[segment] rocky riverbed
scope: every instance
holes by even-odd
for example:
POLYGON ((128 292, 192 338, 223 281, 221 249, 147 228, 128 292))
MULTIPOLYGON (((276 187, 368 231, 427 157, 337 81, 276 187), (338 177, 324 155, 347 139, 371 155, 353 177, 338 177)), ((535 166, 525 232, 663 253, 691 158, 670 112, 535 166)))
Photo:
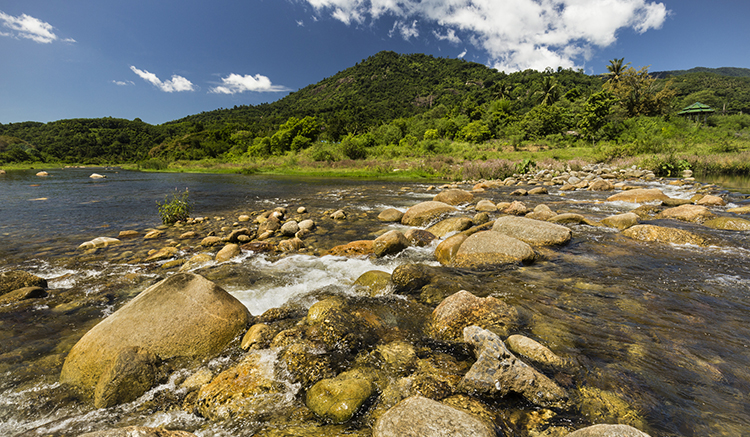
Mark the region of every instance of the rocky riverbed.
MULTIPOLYGON (((55 276, 43 278, 22 264, 0 272, 0 373, 5 373, 0 428, 10 435, 164 436, 209 435, 453 435, 599 436, 690 435, 689 428, 717 435, 749 430, 742 421, 697 426, 684 418, 677 423, 663 419, 662 386, 637 373, 662 359, 665 367, 687 368, 698 384, 742 389, 749 381, 705 351, 695 352, 697 341, 666 322, 653 323, 640 318, 677 317, 676 325, 707 324, 707 299, 678 296, 691 282, 715 280, 722 268, 700 264, 713 257, 717 263, 747 256, 750 207, 745 196, 698 183, 689 176, 664 181, 643 170, 592 166, 576 172, 544 170, 499 181, 470 181, 448 185, 407 184, 394 195, 414 199, 403 207, 358 207, 358 191, 338 192, 342 208, 318 209, 315 203, 274 205, 264 210, 240 210, 230 216, 196 217, 182 223, 150 229, 125 229, 49 253, 55 276), (283 277, 297 275, 300 267, 332 277, 300 294, 283 277), (338 278, 329 267, 333 262, 357 274, 338 278), (657 303, 670 310, 672 314, 656 314, 657 303), (691 271, 698 265, 706 268, 705 277, 691 271), (258 287, 271 292, 259 297, 258 287)), ((746 267, 727 274, 746 282, 746 267)))

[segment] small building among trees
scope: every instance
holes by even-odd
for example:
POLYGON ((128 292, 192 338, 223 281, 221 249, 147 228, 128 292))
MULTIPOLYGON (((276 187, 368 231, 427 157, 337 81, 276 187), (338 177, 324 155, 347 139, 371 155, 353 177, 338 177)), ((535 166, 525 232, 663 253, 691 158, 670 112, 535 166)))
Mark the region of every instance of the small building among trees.
POLYGON ((685 116, 696 121, 700 121, 700 116, 703 115, 703 123, 705 124, 707 116, 715 112, 712 108, 704 104, 697 102, 683 109, 677 113, 678 115, 685 116))

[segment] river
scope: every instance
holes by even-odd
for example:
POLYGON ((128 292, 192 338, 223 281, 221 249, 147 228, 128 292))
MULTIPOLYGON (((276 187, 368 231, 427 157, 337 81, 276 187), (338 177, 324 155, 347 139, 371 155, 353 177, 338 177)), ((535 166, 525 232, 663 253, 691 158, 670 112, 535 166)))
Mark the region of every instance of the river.
MULTIPOLYGON (((335 225, 325 222, 306 240, 307 251, 283 257, 246 253, 230 263, 247 274, 222 275, 220 265, 212 279, 244 303, 254 315, 323 288, 346 293, 360 274, 376 268, 391 273, 400 263, 417 262, 438 266, 433 256, 434 245, 378 260, 319 256, 335 244, 373 238, 384 229, 406 229, 400 225, 384 225, 375 218, 386 207, 404 210, 435 195, 430 183, 174 173, 148 173, 102 169, 47 169, 51 176, 35 177, 36 170, 10 171, 0 179, 0 272, 20 269, 48 279, 51 298, 0 308, 0 435, 72 435, 104 428, 138 424, 188 430, 200 436, 245 435, 237 425, 215 424, 183 411, 156 408, 155 400, 177 396, 173 379, 131 404, 96 411, 68 395, 56 382, 66 353, 87 330, 158 279, 173 273, 153 263, 130 262, 141 248, 132 242, 121 256, 84 256, 75 248, 83 242, 98 236, 115 236, 123 229, 147 230, 160 226, 156 204, 172 191, 188 189, 195 206, 193 214, 231 225, 240 214, 249 214, 279 206, 307 208, 317 218, 343 207, 351 219, 335 225), (95 171, 108 177, 96 180, 87 177, 95 171)), ((638 417, 632 421, 653 436, 750 435, 750 323, 750 233, 712 230, 693 223, 671 225, 710 236, 724 243, 705 247, 635 242, 611 228, 572 224, 573 240, 534 264, 480 272, 454 270, 453 274, 469 276, 477 288, 518 308, 526 322, 520 331, 577 363, 587 388, 613 394, 638 417)), ((530 207, 541 202, 560 212, 575 212, 594 220, 637 208, 637 204, 603 201, 610 193, 579 191, 563 193, 551 187, 548 194, 523 199, 530 207)), ((634 182, 645 188, 658 187, 671 197, 688 199, 696 193, 694 185, 668 185, 666 181, 634 182)), ((726 208, 747 204, 747 195, 716 188, 713 193, 726 196, 730 206, 714 209, 715 214, 728 215, 726 208)), ((511 186, 480 194, 493 201, 510 200, 511 186)), ((613 416, 561 417, 559 422, 617 421, 613 416)), ((475 215, 470 207, 465 207, 467 217, 475 215)))

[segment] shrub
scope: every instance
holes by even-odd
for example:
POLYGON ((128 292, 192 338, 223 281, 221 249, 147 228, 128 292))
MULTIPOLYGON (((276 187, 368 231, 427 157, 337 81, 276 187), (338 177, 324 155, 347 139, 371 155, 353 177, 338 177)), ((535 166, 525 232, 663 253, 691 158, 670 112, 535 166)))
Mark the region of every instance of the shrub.
POLYGON ((183 221, 188 219, 193 206, 189 200, 189 193, 187 188, 183 193, 176 191, 172 195, 171 201, 169 195, 165 196, 164 204, 157 201, 158 211, 163 224, 172 224, 178 221, 183 221))

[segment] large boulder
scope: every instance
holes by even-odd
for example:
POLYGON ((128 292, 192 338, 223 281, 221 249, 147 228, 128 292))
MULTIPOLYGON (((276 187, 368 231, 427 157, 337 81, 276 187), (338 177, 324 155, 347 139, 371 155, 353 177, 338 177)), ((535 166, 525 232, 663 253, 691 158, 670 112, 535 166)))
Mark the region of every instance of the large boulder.
POLYGON ((0 295, 19 289, 27 287, 36 287, 47 288, 47 281, 42 278, 21 270, 13 270, 1 273, 0 274, 0 295))
POLYGON ((713 195, 705 195, 695 203, 698 205, 709 206, 725 206, 726 202, 721 197, 713 195))
POLYGON ((94 407, 99 408, 107 408, 119 404, 133 401, 153 386, 157 381, 157 367, 160 363, 158 357, 147 350, 136 346, 121 349, 111 365, 106 368, 99 379, 94 391, 94 407))
POLYGON ((453 217, 440 221, 426 230, 439 238, 444 238, 448 233, 460 232, 469 229, 473 223, 471 219, 466 217, 453 217))
POLYGON ((714 229, 726 230, 741 231, 746 231, 750 230, 750 221, 741 218, 733 217, 718 217, 707 221, 703 225, 714 229))
POLYGON ((373 249, 374 254, 379 257, 398 254, 409 246, 409 242, 402 232, 396 230, 392 230, 385 233, 374 240, 373 249))
POLYGON ((455 256, 463 242, 469 237, 464 233, 460 233, 451 236, 443 241, 436 247, 434 255, 439 262, 444 265, 450 265, 455 257, 455 256))
POLYGON ((523 217, 505 216, 497 219, 493 226, 492 231, 497 232, 515 238, 533 246, 539 246, 558 245, 567 243, 572 237, 572 231, 567 227, 557 224, 523 217))
POLYGON ((505 264, 530 262, 534 260, 535 254, 532 248, 527 243, 499 232, 483 231, 470 235, 460 246, 450 264, 456 267, 471 268, 485 268, 505 264))
POLYGON ((450 189, 442 191, 433 198, 434 201, 442 202, 451 205, 458 205, 472 202, 474 197, 473 194, 467 191, 459 189, 450 189))
POLYGON ((464 341, 474 347, 477 360, 461 381, 459 388, 469 393, 477 393, 492 397, 499 396, 505 396, 511 392, 519 394, 531 402, 541 406, 564 407, 568 404, 567 393, 555 383, 547 377, 526 364, 513 355, 497 335, 489 331, 476 326, 471 326, 464 329, 464 341))
POLYGON ((385 293, 389 284, 391 276, 389 273, 377 270, 371 270, 364 273, 355 280, 354 285, 365 289, 369 295, 376 296, 385 293))
POLYGON ((627 212, 629 213, 625 213, 609 216, 602 220, 603 224, 609 227, 618 229, 623 230, 638 224, 639 219, 638 215, 632 212, 627 212))
POLYGON ((657 188, 652 189, 636 189, 624 191, 613 195, 607 198, 607 201, 613 202, 618 201, 633 203, 664 202, 670 198, 657 188))
POLYGON ((374 240, 357 240, 344 245, 335 246, 325 253, 326 255, 350 257, 362 257, 371 255, 373 252, 374 240))
POLYGON ((691 244, 701 246, 709 244, 705 238, 685 230, 651 225, 637 225, 622 231, 622 234, 633 239, 642 241, 675 244, 691 244))
POLYGON ((431 327, 432 335, 441 340, 462 341, 465 327, 474 325, 487 329, 503 337, 507 336, 509 332, 519 322, 519 316, 517 310, 504 302, 493 297, 480 298, 467 291, 463 290, 448 297, 437 306, 432 314, 431 327))
POLYGON ((586 428, 580 429, 567 435, 566 437, 649 437, 649 435, 639 430, 628 425, 616 424, 598 424, 586 428))
POLYGON ((345 372, 334 378, 320 380, 307 391, 306 404, 308 408, 319 416, 336 423, 342 423, 349 420, 375 391, 373 384, 367 379, 361 378, 359 372, 345 372))
POLYGON ((178 273, 152 286, 87 332, 70 351, 63 366, 60 381, 78 388, 86 395, 91 396, 105 371, 114 364, 122 349, 139 346, 163 360, 181 361, 206 359, 215 355, 224 349, 231 340, 244 331, 251 318, 247 308, 239 301, 211 281, 192 273, 178 273))
POLYGON ((401 223, 408 226, 422 226, 445 214, 457 211, 457 209, 449 204, 437 201, 429 201, 425 202, 422 202, 408 209, 402 218, 401 223))
POLYGON ((403 400, 384 414, 377 420, 373 429, 373 437, 495 437, 496 433, 492 424, 464 411, 421 396, 413 396, 403 400))
POLYGON ((667 209, 658 214, 656 218, 667 219, 675 219, 688 222, 701 223, 707 220, 710 220, 716 216, 704 206, 698 205, 685 204, 677 207, 667 209))
POLYGON ((387 208, 379 213, 378 217, 377 217, 379 221, 386 222, 400 222, 404 214, 404 213, 394 208, 387 208))

